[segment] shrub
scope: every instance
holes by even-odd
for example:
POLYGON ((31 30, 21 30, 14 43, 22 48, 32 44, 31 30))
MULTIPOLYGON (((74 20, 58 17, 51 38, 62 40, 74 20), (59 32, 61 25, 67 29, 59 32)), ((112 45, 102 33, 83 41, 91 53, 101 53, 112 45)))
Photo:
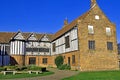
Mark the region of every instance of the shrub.
POLYGON ((0 67, 0 71, 5 71, 6 69, 4 67, 0 67))
POLYGON ((28 68, 26 66, 22 66, 21 69, 24 70, 28 68))
POLYGON ((55 65, 56 63, 57 68, 63 64, 64 60, 62 56, 57 56, 55 60, 55 65))
POLYGON ((41 67, 36 66, 32 65, 34 66, 28 66, 28 70, 41 70, 41 67))
POLYGON ((21 71, 26 70, 27 70, 27 67, 25 66, 18 66, 18 68, 17 66, 15 70, 21 71))
POLYGON ((72 69, 71 68, 71 66, 66 64, 66 65, 65 69, 68 70, 72 69))
POLYGON ((64 64, 58 67, 60 70, 70 70, 71 69, 70 65, 64 64))
POLYGON ((6 68, 8 70, 14 70, 18 67, 16 66, 4 66, 4 68, 6 68))

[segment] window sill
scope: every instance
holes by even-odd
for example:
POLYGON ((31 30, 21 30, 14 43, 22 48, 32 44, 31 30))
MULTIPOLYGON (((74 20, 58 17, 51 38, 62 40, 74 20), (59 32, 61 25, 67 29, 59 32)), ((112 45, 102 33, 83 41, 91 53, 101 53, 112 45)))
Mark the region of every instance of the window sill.
POLYGON ((107 50, 110 51, 114 51, 112 50, 107 50))
POLYGON ((88 33, 88 35, 94 35, 94 33, 88 33))
POLYGON ((93 53, 96 51, 95 49, 91 50, 93 49, 89 49, 88 52, 93 53))
POLYGON ((106 35, 107 37, 111 37, 113 35, 106 35))

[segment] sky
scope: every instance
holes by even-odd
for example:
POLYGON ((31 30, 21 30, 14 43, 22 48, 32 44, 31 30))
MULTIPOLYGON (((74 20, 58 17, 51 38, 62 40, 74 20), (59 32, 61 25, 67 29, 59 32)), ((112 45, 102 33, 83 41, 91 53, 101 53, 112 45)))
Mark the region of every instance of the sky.
MULTIPOLYGON (((54 33, 61 29, 63 26, 63 21, 67 18, 69 22, 69 23, 90 9, 90 0, 0 0, 0 31, 3 32, 15 32, 19 31, 26 32, 31 32, 48 33, 54 33)), ((102 10, 111 21, 116 24, 117 34, 118 43, 120 43, 120 6, 120 0, 97 0, 98 5, 99 5, 102 10)))

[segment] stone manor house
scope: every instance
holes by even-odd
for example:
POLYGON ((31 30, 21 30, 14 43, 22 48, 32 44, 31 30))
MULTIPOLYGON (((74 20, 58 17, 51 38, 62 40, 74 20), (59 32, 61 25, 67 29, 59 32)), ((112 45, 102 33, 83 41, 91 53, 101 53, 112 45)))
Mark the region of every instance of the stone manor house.
POLYGON ((39 66, 48 66, 55 67, 55 65, 54 61, 57 55, 62 55, 64 59, 64 64, 66 64, 70 65, 72 69, 75 69, 83 71, 94 70, 115 70, 119 68, 118 53, 117 47, 116 32, 116 28, 115 24, 110 21, 102 11, 99 7, 96 1, 97 0, 91 0, 91 5, 89 10, 85 13, 70 23, 68 23, 66 19, 64 22, 64 27, 60 30, 54 34, 49 34, 29 33, 25 33, 18 31, 17 33, 15 32, 0 32, 0 65, 2 66, 11 64, 12 65, 28 65, 33 64, 39 66))

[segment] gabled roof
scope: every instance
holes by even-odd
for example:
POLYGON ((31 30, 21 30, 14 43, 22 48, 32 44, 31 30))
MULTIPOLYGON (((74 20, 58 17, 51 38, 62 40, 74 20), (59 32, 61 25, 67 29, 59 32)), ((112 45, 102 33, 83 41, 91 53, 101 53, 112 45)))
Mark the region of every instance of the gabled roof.
MULTIPOLYGON (((9 41, 13 39, 18 33, 19 32, 0 32, 0 43, 9 43, 9 41)), ((26 41, 30 36, 32 34, 34 34, 32 33, 22 33, 21 31, 22 35, 25 39, 26 41)), ((34 32, 35 35, 38 41, 42 38, 43 35, 46 35, 44 34, 35 33, 34 32)), ((47 34, 48 37, 51 41, 52 34, 47 34)))
POLYGON ((37 33, 35 34, 39 41, 41 39, 44 34, 39 34, 37 33))
POLYGON ((53 34, 45 34, 41 36, 40 40, 45 36, 50 40, 48 41, 52 41, 53 37, 53 34))
POLYGON ((28 38, 28 37, 32 34, 30 33, 22 33, 22 34, 26 41, 28 38))
POLYGON ((52 41, 54 36, 53 34, 44 34, 48 36, 46 37, 48 37, 50 41, 52 41))
POLYGON ((19 30, 11 39, 11 41, 12 39, 25 40, 25 38, 24 38, 23 33, 20 32, 19 30), (18 35, 19 35, 19 38, 18 38, 18 35), (20 35, 21 35, 21 38, 20 38, 20 35), (19 34, 20 34, 20 35, 19 34), (17 37, 17 38, 16 38, 17 37), (20 38, 20 39, 19 38, 20 38))
POLYGON ((33 34, 37 40, 38 39, 35 33, 30 33, 26 34, 28 33, 22 33, 25 34, 26 38, 26 40, 30 40, 29 39, 33 34))
POLYGON ((69 24, 63 27, 62 29, 55 33, 53 39, 52 37, 52 41, 56 40, 58 38, 63 35, 70 30, 76 26, 80 23, 82 23, 82 22, 89 14, 91 12, 95 9, 97 8, 97 9, 101 11, 101 13, 105 16, 108 21, 112 23, 106 16, 102 11, 97 4, 96 2, 92 7, 91 5, 91 7, 87 12, 80 16, 76 19, 74 20, 69 24))
POLYGON ((89 12, 90 11, 87 12, 81 16, 80 16, 76 19, 74 20, 69 24, 65 26, 60 30, 56 33, 54 35, 53 40, 54 40, 61 36, 65 33, 72 29, 73 28, 78 24, 79 20, 84 19, 85 15, 86 17, 87 15, 89 12))
POLYGON ((0 32, 0 43, 9 43, 9 42, 11 39, 16 33, 14 32, 0 32))
MULTIPOLYGON (((106 18, 109 22, 111 22, 102 11, 99 7, 96 2, 96 0, 93 1, 95 1, 93 5, 94 6, 91 6, 90 10, 89 10, 81 16, 80 16, 76 19, 71 22, 71 23, 66 25, 60 30, 54 34, 45 34, 33 33, 35 34, 37 39, 39 40, 37 41, 41 40, 41 38, 45 35, 47 35, 50 40, 50 41, 54 41, 55 40, 69 31, 78 25, 78 24, 83 22, 87 15, 88 17, 88 15, 91 16, 89 15, 90 13, 91 12, 95 9, 97 8, 97 9, 101 11, 101 12, 106 18)), ((8 43, 13 36, 17 34, 16 33, 12 33, 2 32, 0 34, 0 43, 5 43, 3 42, 8 43)), ((25 39, 26 41, 32 33, 22 33, 22 34, 25 39)))

